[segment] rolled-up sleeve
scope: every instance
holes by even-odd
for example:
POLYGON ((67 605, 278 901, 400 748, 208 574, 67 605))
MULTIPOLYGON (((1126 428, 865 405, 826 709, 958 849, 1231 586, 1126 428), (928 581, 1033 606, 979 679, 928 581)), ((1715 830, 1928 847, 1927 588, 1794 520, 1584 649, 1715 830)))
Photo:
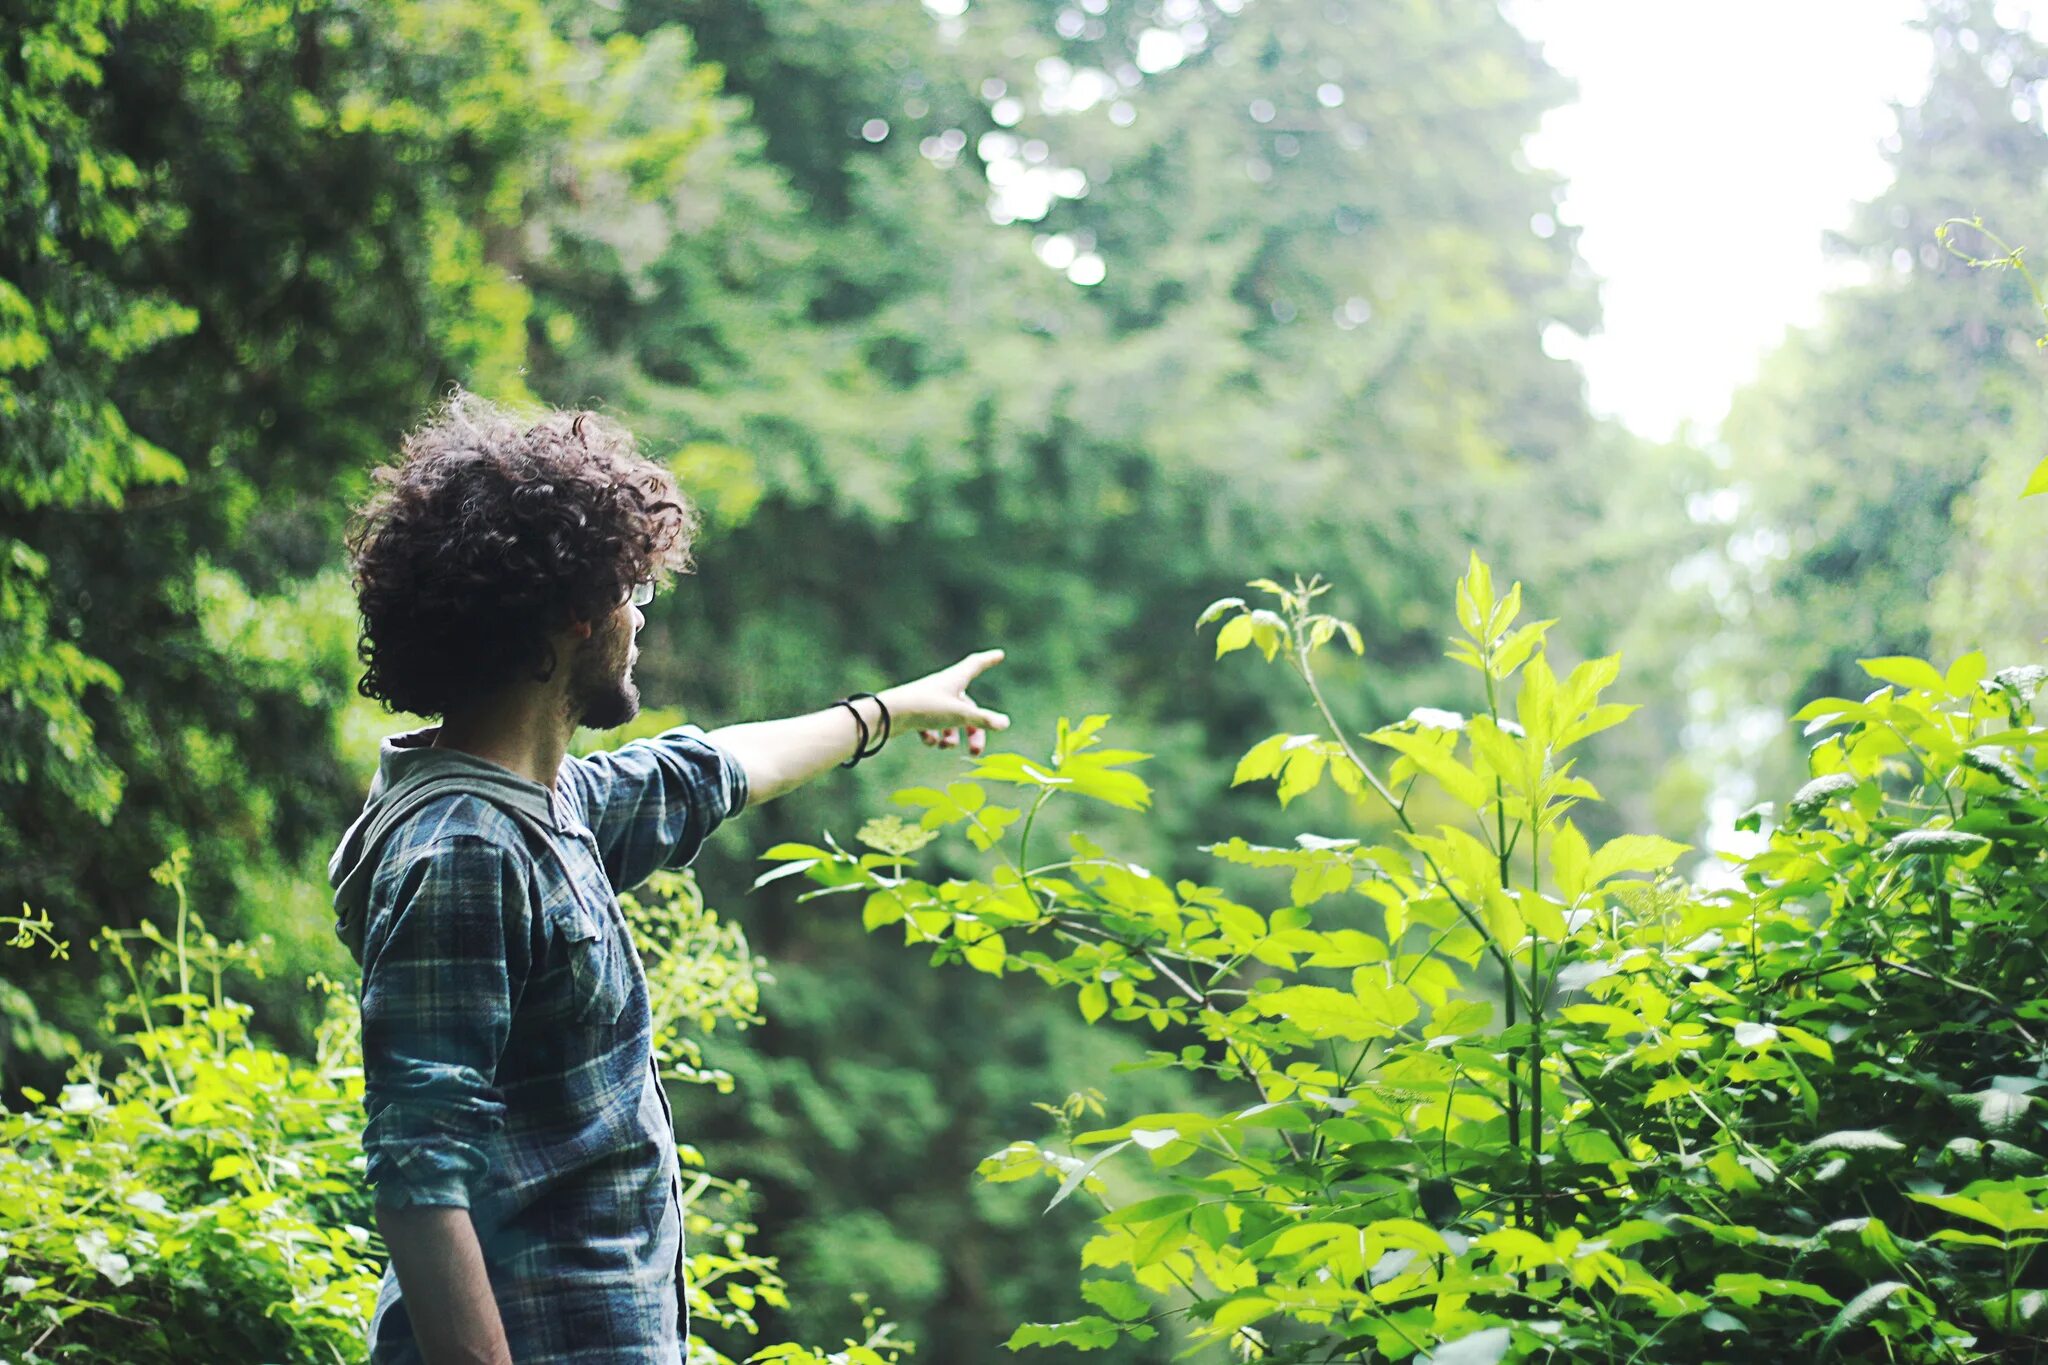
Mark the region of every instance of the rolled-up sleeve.
POLYGON ((528 968, 530 907, 523 869, 513 853, 484 838, 455 834, 399 859, 373 887, 365 930, 362 998, 366 1175, 380 1203, 468 1207, 477 1183, 489 1169, 488 1142, 504 1123, 505 1104, 493 1081, 509 1034, 516 991, 528 968))
POLYGON ((722 821, 744 809, 748 795, 745 773, 736 760, 709 741, 701 727, 689 724, 611 751, 567 760, 586 804, 587 817, 612 886, 623 891, 637 885, 658 869, 684 867, 696 856, 706 838, 722 821))

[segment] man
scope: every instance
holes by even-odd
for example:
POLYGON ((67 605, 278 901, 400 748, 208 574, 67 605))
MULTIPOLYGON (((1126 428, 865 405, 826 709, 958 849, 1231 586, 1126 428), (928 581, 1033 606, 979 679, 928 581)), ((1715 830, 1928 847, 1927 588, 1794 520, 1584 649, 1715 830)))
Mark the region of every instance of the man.
POLYGON ((363 694, 441 724, 386 740, 368 802, 331 863, 340 935, 361 963, 367 1173, 391 1257, 370 1330, 375 1365, 677 1365, 682 1212, 671 1115, 652 1060, 646 979, 615 897, 659 868, 685 866, 721 820, 876 750, 890 734, 919 730, 928 744, 979 751, 1008 718, 975 704, 966 688, 1001 652, 976 653, 940 673, 803 716, 705 731, 690 725, 586 759, 565 756, 576 727, 615 728, 638 712, 635 636, 654 585, 687 568, 695 515, 664 469, 637 456, 627 433, 589 413, 549 413, 531 422, 458 392, 376 477, 348 539, 362 621, 363 694))

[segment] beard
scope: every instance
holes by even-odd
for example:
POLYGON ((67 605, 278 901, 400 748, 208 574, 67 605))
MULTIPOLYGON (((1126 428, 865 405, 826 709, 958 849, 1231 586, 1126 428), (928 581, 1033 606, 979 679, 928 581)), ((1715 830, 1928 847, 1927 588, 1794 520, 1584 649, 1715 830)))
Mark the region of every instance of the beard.
POLYGON ((631 675, 633 639, 631 630, 612 626, 593 636, 578 652, 572 666, 567 703, 577 725, 600 730, 615 728, 634 720, 640 709, 640 692, 631 675))

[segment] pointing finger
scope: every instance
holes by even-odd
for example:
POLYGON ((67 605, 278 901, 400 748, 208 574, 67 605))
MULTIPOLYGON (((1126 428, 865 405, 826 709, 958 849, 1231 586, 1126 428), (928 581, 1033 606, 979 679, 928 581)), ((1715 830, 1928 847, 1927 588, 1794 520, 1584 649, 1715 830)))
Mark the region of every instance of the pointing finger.
POLYGON ((955 667, 965 667, 967 678, 971 679, 1003 660, 1006 652, 1001 649, 992 649, 974 653, 967 656, 955 667))

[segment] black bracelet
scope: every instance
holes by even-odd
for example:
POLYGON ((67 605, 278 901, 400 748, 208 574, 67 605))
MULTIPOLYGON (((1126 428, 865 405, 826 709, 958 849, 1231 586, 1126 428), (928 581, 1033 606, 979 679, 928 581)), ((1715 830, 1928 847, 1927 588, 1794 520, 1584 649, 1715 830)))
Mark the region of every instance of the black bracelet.
POLYGON ((859 711, 852 704, 860 700, 869 699, 876 701, 880 715, 879 731, 871 749, 868 745, 869 732, 865 722, 861 721, 860 738, 854 757, 845 767, 879 753, 886 745, 891 735, 892 718, 886 704, 878 695, 871 693, 856 693, 837 704, 846 705, 853 710, 857 720, 861 720, 859 711))
POLYGON ((869 733, 867 724, 851 698, 835 702, 835 706, 845 706, 853 716, 858 729, 858 737, 853 756, 838 766, 845 768, 852 768, 865 756, 864 751, 868 743, 869 733))

